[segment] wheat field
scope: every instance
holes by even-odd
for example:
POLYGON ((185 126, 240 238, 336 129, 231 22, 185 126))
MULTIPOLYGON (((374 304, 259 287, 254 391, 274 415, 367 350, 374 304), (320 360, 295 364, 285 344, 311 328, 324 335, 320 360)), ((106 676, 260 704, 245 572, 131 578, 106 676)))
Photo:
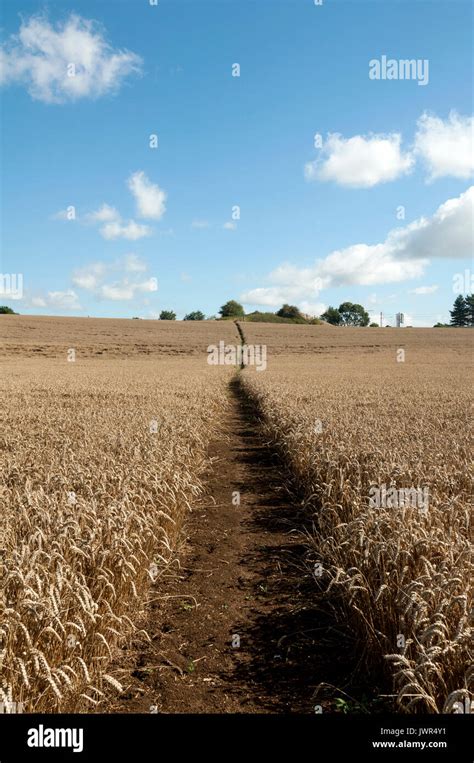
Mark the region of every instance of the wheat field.
POLYGON ((0 454, 3 478, 0 489, 3 518, 0 534, 0 654, 2 703, 21 703, 27 712, 95 712, 123 688, 117 667, 122 648, 138 635, 147 638, 144 622, 151 587, 159 595, 166 570, 176 557, 183 528, 205 489, 210 446, 231 402, 230 381, 235 378, 262 416, 265 438, 279 453, 292 475, 298 501, 302 500, 312 518, 312 532, 303 536, 307 551, 305 574, 314 575, 314 597, 322 593, 356 635, 359 664, 372 676, 385 675, 399 712, 451 712, 456 703, 472 696, 472 583, 474 570, 470 532, 472 484, 470 476, 470 334, 462 330, 390 330, 241 324, 246 342, 268 346, 266 371, 207 365, 206 346, 220 341, 239 342, 235 326, 230 322, 184 325, 125 320, 121 336, 120 322, 85 319, 38 319, 10 316, 2 323, 1 392, 5 402, 1 414, 0 454), (425 503, 372 505, 371 490, 381 488, 420 491, 425 503))
POLYGON ((307 540, 320 583, 356 634, 365 669, 388 672, 398 708, 403 711, 451 712, 454 703, 471 695, 474 679, 472 663, 472 585, 474 569, 469 535, 472 486, 470 475, 470 355, 460 349, 467 336, 461 332, 432 335, 425 331, 366 330, 356 346, 357 330, 337 331, 338 343, 326 332, 315 356, 289 354, 273 327, 245 327, 248 341, 255 340, 255 331, 279 344, 279 356, 264 375, 247 368, 243 375, 243 388, 262 412, 268 436, 277 445, 313 515, 314 531, 307 540), (426 489, 427 505, 370 505, 371 487, 385 487, 426 489), (378 333, 388 344, 369 341, 378 333))
POLYGON ((108 692, 121 691, 120 680, 106 671, 118 648, 139 629, 151 581, 159 592, 159 578, 175 552, 184 517, 202 491, 202 475, 207 463, 206 449, 215 423, 225 409, 228 374, 210 369, 202 358, 155 360, 91 360, 83 357, 69 363, 65 355, 60 359, 18 359, 2 362, 1 392, 7 403, 2 409, 0 445, 3 478, 1 487, 2 523, 0 546, 3 567, 1 597, 1 669, 3 702, 22 703, 25 712, 93 711, 108 692))

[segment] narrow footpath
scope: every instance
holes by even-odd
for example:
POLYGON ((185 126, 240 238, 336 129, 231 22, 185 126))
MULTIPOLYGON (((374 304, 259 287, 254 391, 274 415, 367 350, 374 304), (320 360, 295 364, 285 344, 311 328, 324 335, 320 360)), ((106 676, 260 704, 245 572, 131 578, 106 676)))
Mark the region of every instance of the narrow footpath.
POLYGON ((316 585, 302 533, 310 525, 302 510, 287 490, 288 479, 275 451, 264 439, 256 410, 245 396, 238 375, 229 386, 230 407, 210 448, 212 463, 207 480, 207 494, 188 518, 178 567, 150 591, 151 600, 155 590, 158 599, 149 605, 146 629, 152 639, 151 644, 144 640, 132 647, 128 659, 133 660, 126 691, 110 708, 111 712, 206 713, 314 713, 316 684, 335 681, 335 653, 341 668, 340 685, 347 681, 348 645, 317 606, 316 585))

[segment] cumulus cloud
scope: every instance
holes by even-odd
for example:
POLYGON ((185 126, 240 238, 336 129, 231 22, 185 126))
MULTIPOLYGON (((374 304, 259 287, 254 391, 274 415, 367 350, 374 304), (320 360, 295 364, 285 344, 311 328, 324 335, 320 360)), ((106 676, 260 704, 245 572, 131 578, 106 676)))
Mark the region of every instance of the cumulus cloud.
POLYGON ((71 288, 64 291, 50 291, 47 293, 46 306, 50 306, 61 309, 68 310, 72 310, 81 309, 78 296, 71 288))
POLYGON ((106 272, 107 268, 106 264, 102 262, 95 262, 97 263, 92 263, 85 267, 74 271, 72 278, 73 284, 80 288, 88 290, 93 290, 97 285, 106 272))
POLYGON ((137 223, 133 219, 128 221, 123 221, 121 216, 116 208, 105 203, 100 206, 100 208, 85 215, 84 220, 89 223, 96 224, 102 224, 99 230, 102 237, 108 240, 112 240, 122 238, 129 240, 136 240, 151 235, 152 231, 148 226, 137 223))
POLYGON ((30 299, 30 303, 32 307, 38 307, 43 308, 47 306, 47 303, 44 297, 39 296, 35 296, 30 299))
POLYGON ((305 165, 305 177, 309 180, 333 181, 340 185, 355 188, 369 188, 381 183, 392 181, 410 171, 414 161, 412 155, 401 152, 401 136, 395 132, 388 135, 372 134, 367 136, 357 135, 347 139, 338 134, 329 134, 322 148, 320 157, 316 160, 305 165))
POLYGON ((358 243, 331 253, 308 268, 298 268, 290 264, 284 264, 270 274, 269 279, 272 285, 251 290, 240 296, 246 304, 255 304, 273 306, 292 301, 300 304, 303 299, 313 300, 322 289, 347 285, 361 285, 366 286, 404 281, 422 276, 432 257, 447 258, 470 258, 473 247, 472 208, 474 197, 474 186, 471 186, 465 193, 442 204, 432 217, 419 219, 405 227, 391 230, 383 242, 375 244, 358 243))
MULTIPOLYGON (((107 240, 113 240, 121 238, 129 240, 137 240, 151 235, 154 231, 147 225, 139 223, 132 219, 124 220, 118 209, 104 202, 99 208, 82 216, 81 221, 87 224, 100 225, 99 231, 102 237, 107 240)), ((127 184, 136 201, 138 214, 143 218, 160 219, 164 214, 166 210, 165 204, 166 194, 159 186, 149 181, 144 172, 139 171, 129 177, 127 184)), ((67 219, 68 210, 62 211, 54 215, 54 219, 67 219)))
POLYGON ((117 301, 125 301, 133 299, 137 292, 152 292, 157 291, 158 287, 156 278, 152 277, 142 282, 131 282, 126 279, 109 284, 104 284, 100 287, 98 295, 106 299, 117 301))
POLYGON ((138 171, 131 175, 128 181, 128 186, 136 201, 138 216, 147 219, 153 219, 157 220, 161 219, 166 210, 165 204, 166 198, 166 194, 158 185, 151 182, 147 177, 143 171, 138 171))
POLYGON ((141 72, 142 59, 136 54, 127 50, 114 49, 106 40, 103 29, 97 23, 72 13, 66 20, 54 26, 41 14, 22 21, 18 34, 12 35, 0 50, 0 84, 20 83, 25 85, 32 98, 48 103, 61 103, 86 98, 96 99, 106 94, 116 92, 126 76, 141 72))
POLYGON ((223 229, 228 230, 236 230, 237 228, 237 224, 234 222, 232 222, 228 221, 230 222, 225 222, 223 225, 223 229))
POLYGON ((137 223, 133 220, 129 220, 126 224, 120 221, 112 221, 107 223, 99 229, 103 238, 107 240, 111 240, 119 238, 123 238, 129 240, 136 240, 151 235, 152 232, 151 227, 137 223))
POLYGON ((91 292, 100 298, 114 300, 129 300, 134 298, 137 293, 155 292, 158 288, 157 280, 154 276, 140 280, 137 275, 147 270, 147 263, 134 253, 130 253, 119 259, 108 263, 100 261, 91 263, 84 267, 73 271, 72 281, 75 286, 91 292))
POLYGON ((415 258, 425 257, 455 259, 471 257, 474 245, 474 233, 472 224, 474 197, 474 185, 459 196, 448 200, 442 204, 431 218, 420 218, 406 227, 392 231, 387 238, 387 245, 404 256, 415 258))
POLYGON ((104 203, 99 209, 86 215, 86 220, 93 223, 104 223, 113 221, 120 220, 120 215, 116 209, 108 204, 104 203))
POLYGON ((462 179, 468 179, 474 171, 474 118, 461 116, 452 110, 446 120, 429 114, 425 112, 418 121, 414 144, 415 154, 421 158, 429 172, 429 181, 445 176, 452 176, 462 179))

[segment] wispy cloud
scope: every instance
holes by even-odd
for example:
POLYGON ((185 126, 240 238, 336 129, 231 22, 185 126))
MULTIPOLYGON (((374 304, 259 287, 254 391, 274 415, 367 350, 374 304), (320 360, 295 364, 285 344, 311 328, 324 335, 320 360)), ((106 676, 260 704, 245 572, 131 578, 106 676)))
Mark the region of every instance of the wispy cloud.
POLYGON ((123 238, 129 240, 137 240, 151 235, 152 232, 151 227, 137 223, 133 220, 130 220, 125 223, 118 221, 109 222, 100 228, 100 232, 103 238, 107 240, 111 240, 119 238, 123 238))
POLYGON ((46 306, 50 306, 58 309, 69 310, 79 310, 81 307, 78 296, 71 288, 63 291, 49 291, 45 300, 46 306))
POLYGON ((421 286, 409 291, 410 294, 421 295, 427 295, 435 293, 438 289, 439 288, 436 284, 431 286, 421 286))
POLYGON ((88 213, 85 217, 85 221, 93 223, 104 223, 109 222, 116 221, 120 220, 120 215, 116 208, 104 203, 98 210, 88 213))
POLYGON ((90 263, 84 267, 74 271, 72 277, 73 285, 93 293, 99 298, 124 301, 133 299, 138 293, 155 292, 158 288, 156 277, 139 278, 137 274, 143 274, 147 269, 147 263, 133 252, 120 259, 108 263, 101 261, 90 263))

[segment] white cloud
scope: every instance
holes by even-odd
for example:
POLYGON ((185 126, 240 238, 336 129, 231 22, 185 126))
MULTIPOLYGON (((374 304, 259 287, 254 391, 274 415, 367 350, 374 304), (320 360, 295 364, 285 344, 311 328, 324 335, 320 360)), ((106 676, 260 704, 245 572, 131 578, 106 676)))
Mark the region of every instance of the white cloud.
POLYGON ((321 302, 315 303, 309 302, 305 300, 300 301, 298 306, 303 314, 313 316, 318 316, 325 312, 327 308, 326 304, 321 302))
POLYGON ((89 213, 85 216, 85 220, 90 223, 104 223, 100 229, 100 234, 107 240, 113 240, 118 238, 122 238, 130 240, 136 240, 151 235, 152 232, 151 227, 137 223, 133 220, 125 222, 116 208, 105 203, 97 210, 89 213))
POLYGON ((49 103, 62 103, 83 98, 98 98, 103 95, 115 92, 128 75, 140 72, 142 60, 138 55, 127 50, 113 49, 106 39, 99 24, 72 13, 67 20, 54 26, 43 16, 34 16, 22 21, 18 35, 12 35, 9 41, 0 49, 0 84, 21 83, 25 85, 32 98, 49 103))
MULTIPOLYGON (((256 304, 260 306, 267 306, 269 307, 280 306, 284 303, 298 302, 309 294, 311 290, 291 285, 291 284, 286 287, 260 287, 246 292, 240 296, 245 304, 256 304)), ((272 273, 269 278, 272 279, 273 275, 272 273)))
POLYGON ((238 225, 234 222, 225 222, 223 225, 223 229, 228 230, 236 230, 237 226, 238 225))
POLYGON ((128 181, 128 185, 131 192, 135 198, 137 206, 137 214, 142 218, 159 220, 164 214, 166 210, 165 204, 166 198, 166 193, 156 184, 154 184, 148 179, 143 171, 138 171, 131 175, 128 181))
POLYGON ((452 176, 463 179, 469 178, 474 171, 474 117, 462 117, 452 110, 446 120, 424 113, 418 121, 414 144, 414 148, 416 155, 421 157, 430 173, 429 180, 445 176, 452 176))
POLYGON ((458 197, 450 199, 442 204, 431 218, 420 218, 405 228, 392 230, 387 239, 387 245, 407 256, 414 258, 427 257, 454 259, 471 257, 474 246, 474 234, 472 222, 473 217, 474 187, 473 185, 458 197))
POLYGON ((47 306, 47 302, 44 298, 39 296, 35 296, 30 299, 30 304, 32 305, 30 306, 43 308, 47 306))
POLYGON ((206 220, 193 220, 191 224, 191 227, 197 229, 203 229, 208 228, 210 227, 210 223, 206 220))
POLYGON ((414 161, 410 154, 403 154, 401 150, 401 136, 395 133, 387 135, 372 134, 368 136, 357 135, 347 139, 337 134, 329 134, 321 150, 321 156, 316 160, 305 165, 305 177, 309 180, 333 181, 343 186, 365 188, 369 188, 381 183, 391 181, 410 171, 414 161))
POLYGON ((145 281, 141 282, 136 285, 137 290, 143 292, 154 292, 158 290, 158 285, 157 280, 154 276, 145 281))
MULTIPOLYGON (((129 240, 137 240, 151 235, 154 231, 147 225, 141 224, 132 219, 125 221, 117 209, 104 202, 97 210, 90 212, 84 216, 83 221, 94 224, 100 224, 99 232, 104 239, 111 240, 122 238, 129 240)), ((135 198, 139 215, 144 218, 160 219, 165 212, 166 193, 157 185, 150 182, 144 172, 135 172, 128 180, 128 187, 135 198)), ((63 220, 66 214, 62 212, 56 216, 63 220)), ((172 235, 172 230, 168 231, 172 235)))
POLYGON ((102 262, 95 262, 97 263, 92 263, 83 268, 74 271, 72 278, 73 284, 80 288, 91 290, 95 288, 107 270, 106 264, 102 262))
POLYGON ((425 295, 434 293, 440 288, 436 285, 432 285, 434 286, 424 286, 418 287, 410 291, 409 293, 419 295, 425 295))
POLYGON ((130 253, 121 258, 111 262, 94 262, 73 272, 72 281, 75 286, 91 292, 101 298, 113 300, 130 300, 140 293, 155 292, 158 288, 157 280, 154 276, 143 280, 137 280, 137 274, 142 273, 147 270, 147 263, 134 253, 130 253), (107 283, 107 278, 114 275, 119 277, 107 283))
POLYGON ((398 282, 421 276, 429 260, 417 259, 404 259, 397 256, 398 252, 385 242, 377 245, 358 244, 333 252, 320 262, 318 269, 318 273, 327 287, 328 285, 337 286, 356 284, 368 286, 377 284, 398 282))
POLYGON ((273 285, 254 289, 241 295, 241 299, 247 304, 275 306, 285 302, 298 302, 314 299, 322 289, 347 285, 371 285, 398 282, 422 276, 429 261, 429 257, 452 258, 470 257, 473 248, 472 205, 474 198, 474 185, 457 198, 451 199, 442 204, 431 218, 420 218, 404 228, 395 229, 389 232, 384 242, 376 244, 359 243, 331 253, 308 268, 298 268, 289 264, 282 265, 270 274, 269 279, 273 285))
POLYGON ((108 222, 117 221, 121 219, 119 213, 116 208, 104 203, 99 209, 93 212, 86 215, 86 220, 93 222, 104 223, 108 222))
POLYGON ((103 298, 116 301, 125 301, 133 299, 137 292, 152 292, 157 291, 158 287, 156 278, 151 278, 141 282, 130 282, 126 279, 121 281, 109 284, 104 284, 100 287, 99 294, 103 298))
POLYGON ((139 257, 135 254, 131 253, 124 257, 124 267, 127 272, 142 272, 146 271, 147 267, 146 263, 139 257))
POLYGON ((64 291, 49 291, 47 295, 47 305, 58 308, 68 310, 81 309, 78 296, 72 289, 69 289, 64 291))
POLYGON ((124 238, 130 240, 136 240, 151 235, 152 231, 149 226, 136 223, 133 219, 125 223, 115 221, 109 222, 100 228, 100 232, 103 238, 107 240, 111 240, 119 238, 124 238))
POLYGON ((0 50, 0 84, 21 83, 25 85, 32 98, 48 103, 61 103, 86 98, 95 98, 117 91, 125 77, 141 71, 142 59, 131 51, 114 49, 107 41, 103 29, 96 23, 72 13, 65 21, 54 26, 41 14, 22 21, 18 35, 12 35, 10 39, 0 50))

